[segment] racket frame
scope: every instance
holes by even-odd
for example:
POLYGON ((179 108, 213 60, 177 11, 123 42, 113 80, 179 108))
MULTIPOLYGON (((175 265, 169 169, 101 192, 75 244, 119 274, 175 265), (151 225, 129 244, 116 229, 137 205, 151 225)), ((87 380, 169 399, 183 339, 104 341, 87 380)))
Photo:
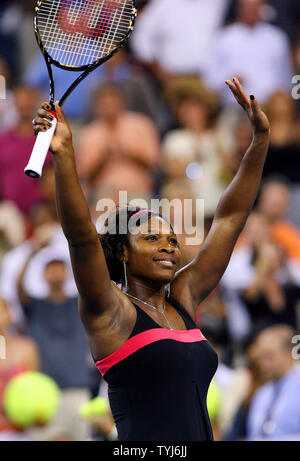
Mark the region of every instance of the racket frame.
POLYGON ((76 72, 83 72, 73 83, 63 95, 59 101, 59 105, 62 106, 68 97, 85 78, 98 67, 116 54, 119 50, 126 42, 134 27, 137 15, 137 0, 131 0, 132 4, 131 21, 127 32, 115 48, 107 55, 90 64, 83 66, 69 66, 62 64, 58 61, 55 60, 49 55, 42 42, 39 31, 38 18, 38 13, 45 0, 39 0, 35 8, 34 23, 34 31, 38 45, 45 59, 49 75, 50 85, 49 103, 54 110, 55 87, 52 68, 51 65, 53 65, 64 70, 76 72))
POLYGON ((68 97, 75 89, 89 74, 119 51, 119 50, 125 43, 133 29, 137 15, 137 0, 131 0, 132 4, 132 8, 130 21, 127 33, 124 36, 118 43, 118 44, 110 53, 90 64, 78 67, 65 65, 53 59, 46 50, 42 42, 39 31, 38 20, 38 13, 45 0, 39 0, 35 8, 34 23, 34 30, 38 45, 45 59, 48 71, 50 84, 49 99, 49 104, 51 107, 51 112, 55 119, 52 123, 52 128, 46 132, 41 132, 38 134, 36 142, 28 163, 24 171, 26 175, 32 178, 37 178, 41 177, 43 167, 49 148, 53 136, 55 131, 57 122, 55 109, 54 105, 55 101, 55 84, 51 65, 53 65, 64 70, 73 71, 82 73, 65 92, 59 102, 59 105, 62 106, 68 97))

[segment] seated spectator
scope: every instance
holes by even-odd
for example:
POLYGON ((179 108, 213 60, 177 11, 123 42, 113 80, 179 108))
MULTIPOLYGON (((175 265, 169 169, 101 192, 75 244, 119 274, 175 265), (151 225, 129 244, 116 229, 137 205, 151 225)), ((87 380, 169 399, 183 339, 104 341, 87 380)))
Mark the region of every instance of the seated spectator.
POLYGON ((34 430, 35 435, 34 439, 51 440, 64 436, 67 440, 85 440, 88 428, 86 422, 80 419, 78 412, 79 405, 89 399, 89 352, 87 340, 78 312, 78 302, 77 297, 68 297, 63 286, 68 276, 68 269, 63 260, 51 260, 45 265, 43 276, 48 287, 48 295, 44 299, 28 296, 24 288, 23 281, 27 267, 34 252, 32 252, 22 268, 18 281, 19 296, 27 319, 27 334, 37 343, 40 354, 40 370, 54 379, 62 391, 61 401, 59 414, 44 428, 34 430))
POLYGON ((129 200, 135 197, 147 197, 151 194, 153 186, 153 170, 156 166, 158 161, 160 148, 158 135, 153 123, 144 115, 127 111, 124 99, 118 87, 111 85, 101 87, 94 97, 94 109, 95 117, 93 122, 85 127, 80 133, 76 148, 78 173, 81 178, 86 180, 90 187, 100 186, 104 188, 127 191, 129 200))
POLYGON ((28 337, 11 332, 12 320, 9 309, 5 301, 0 297, 0 334, 5 340, 5 360, 0 360, 0 438, 4 441, 6 434, 17 436, 19 430, 9 421, 5 415, 3 407, 3 396, 5 388, 9 381, 15 376, 26 371, 35 371, 39 369, 39 355, 37 347, 33 340, 28 337))
POLYGON ((218 35, 210 57, 207 62, 204 74, 206 84, 219 93, 224 104, 228 106, 232 105, 232 99, 223 84, 230 74, 238 76, 247 94, 253 93, 263 103, 274 91, 279 90, 289 91, 291 87, 291 80, 293 73, 288 38, 284 32, 277 27, 261 21, 261 8, 266 0, 239 0, 238 18, 237 22, 224 28, 218 35))
POLYGON ((206 215, 213 215, 225 187, 221 183, 218 177, 221 167, 221 153, 223 148, 216 132, 212 126, 212 119, 216 116, 219 106, 215 94, 207 90, 198 77, 178 77, 168 87, 167 94, 178 120, 179 128, 168 133, 164 139, 162 147, 163 161, 163 168, 167 181, 172 180, 188 182, 196 197, 204 200, 206 215))
MULTIPOLYGON (((18 124, 13 128, 0 134, 0 192, 2 199, 13 201, 26 216, 29 213, 31 206, 43 200, 43 197, 40 188, 39 180, 28 178, 24 173, 24 169, 27 164, 35 142, 32 126, 32 120, 39 102, 40 96, 38 92, 32 88, 28 87, 17 87, 14 91, 15 102, 18 112, 18 124)), ((45 164, 48 165, 51 160, 49 156, 45 164)))
POLYGON ((181 0, 152 0, 143 10, 138 19, 131 40, 131 45, 137 58, 151 65, 159 81, 164 84, 168 82, 170 75, 175 74, 196 74, 202 66, 210 52, 216 31, 223 23, 229 0, 215 0, 212 4, 211 0, 195 0, 191 1, 181 0))
POLYGON ((266 218, 271 228, 271 238, 285 249, 287 256, 299 264, 300 260, 300 233, 298 228, 291 222, 287 219, 287 215, 290 204, 290 193, 289 184, 284 177, 278 176, 271 176, 263 181, 257 203, 257 208, 266 218))
POLYGON ((247 423, 247 440, 299 440, 300 434, 300 401, 299 397, 300 387, 300 374, 298 370, 295 366, 295 361, 292 354, 292 338, 295 333, 293 329, 285 325, 278 325, 266 329, 259 334, 257 341, 257 350, 256 354, 259 371, 262 377, 267 383, 258 389, 254 395, 251 402, 247 423))

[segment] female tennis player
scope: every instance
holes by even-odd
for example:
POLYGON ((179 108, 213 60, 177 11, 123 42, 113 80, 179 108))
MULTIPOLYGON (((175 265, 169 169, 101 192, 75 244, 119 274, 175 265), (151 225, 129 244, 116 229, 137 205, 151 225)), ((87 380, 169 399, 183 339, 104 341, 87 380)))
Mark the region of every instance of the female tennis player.
MULTIPOLYGON (((108 383, 111 409, 117 426, 119 441, 208 441, 213 439, 206 403, 207 390, 217 367, 217 355, 195 324, 196 308, 217 285, 227 266, 237 239, 243 228, 258 192, 269 142, 269 122, 254 96, 247 97, 239 81, 235 78, 226 82, 237 101, 246 112, 253 127, 253 140, 241 163, 239 170, 219 202, 212 226, 197 257, 187 266, 179 270, 180 251, 173 229, 165 219, 150 210, 117 210, 118 223, 124 222, 122 213, 126 212, 126 223, 135 220, 134 232, 129 230, 127 234, 109 232, 99 237, 91 219, 87 203, 80 186, 76 171, 71 131, 62 109, 56 104, 58 123, 51 145, 55 172, 58 211, 64 233, 68 241, 74 274, 80 296, 79 312, 87 333, 92 354, 98 368, 108 383), (123 282, 123 291, 116 285, 123 282)), ((34 122, 35 133, 51 128, 50 106, 46 102, 39 110, 34 122)))

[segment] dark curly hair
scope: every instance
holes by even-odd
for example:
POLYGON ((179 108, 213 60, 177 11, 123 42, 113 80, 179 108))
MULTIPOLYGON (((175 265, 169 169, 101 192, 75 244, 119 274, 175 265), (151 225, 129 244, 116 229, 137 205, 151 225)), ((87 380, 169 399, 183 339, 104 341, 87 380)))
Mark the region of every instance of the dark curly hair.
MULTIPOLYGON (((112 280, 116 283, 122 283, 124 276, 124 271, 123 264, 119 257, 123 254, 123 245, 129 246, 128 231, 128 224, 132 216, 136 213, 143 210, 143 209, 139 207, 121 206, 123 207, 117 206, 105 220, 104 225, 107 232, 98 234, 99 239, 101 243, 105 257, 111 280, 112 280)), ((151 216, 158 216, 164 219, 160 213, 149 212, 142 215, 136 222, 136 226, 140 226, 144 222, 150 219, 151 216)))

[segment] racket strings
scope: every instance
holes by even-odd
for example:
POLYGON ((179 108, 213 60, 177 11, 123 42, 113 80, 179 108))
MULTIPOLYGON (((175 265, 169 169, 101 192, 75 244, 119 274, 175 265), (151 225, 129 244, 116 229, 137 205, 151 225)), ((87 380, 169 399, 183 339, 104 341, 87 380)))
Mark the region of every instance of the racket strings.
POLYGON ((132 24, 133 10, 132 0, 43 0, 37 12, 37 21, 41 42, 52 59, 65 66, 72 67, 80 67, 88 65, 110 54, 126 36, 132 24))

